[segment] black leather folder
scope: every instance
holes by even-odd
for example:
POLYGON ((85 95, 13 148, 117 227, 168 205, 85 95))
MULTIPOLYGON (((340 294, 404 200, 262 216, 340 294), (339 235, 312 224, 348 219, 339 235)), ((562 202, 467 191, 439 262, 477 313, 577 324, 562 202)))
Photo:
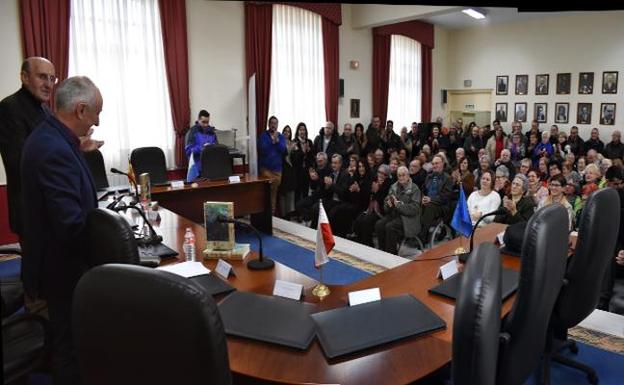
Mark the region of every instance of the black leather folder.
POLYGON ((284 298, 237 291, 225 298, 219 305, 220 314, 227 334, 238 336, 304 350, 308 348, 315 335, 315 325, 309 315, 317 309, 315 305, 284 298))
POLYGON ((408 337, 427 333, 447 327, 445 322, 421 302, 412 296, 407 294, 401 296, 382 299, 378 301, 316 313, 311 316, 317 327, 317 334, 325 354, 329 359, 408 337))
MULTIPOLYGON (((440 284, 429 289, 429 292, 435 294, 443 296, 452 299, 456 299, 460 288, 462 273, 457 273, 440 284)), ((512 295, 518 289, 519 272, 506 268, 502 270, 502 294, 503 300, 512 295)))
POLYGON ((206 290, 211 296, 228 293, 236 290, 236 289, 223 280, 216 276, 214 272, 210 274, 202 275, 189 278, 192 281, 196 282, 206 290))

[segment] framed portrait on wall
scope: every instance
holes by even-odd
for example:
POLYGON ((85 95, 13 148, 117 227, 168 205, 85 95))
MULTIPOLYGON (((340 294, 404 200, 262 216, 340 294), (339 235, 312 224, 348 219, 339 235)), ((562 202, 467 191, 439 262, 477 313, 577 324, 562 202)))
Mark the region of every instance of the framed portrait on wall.
POLYGON ((538 74, 540 75, 536 75, 536 79, 535 94, 538 95, 548 95, 549 85, 549 75, 547 74, 538 74))
POLYGON ((616 104, 614 103, 602 103, 601 105, 600 124, 603 125, 613 125, 615 124, 615 120, 616 104))
POLYGON ((555 123, 568 123, 569 119, 569 103, 556 103, 555 106, 555 123))
POLYGON ((504 75, 502 76, 497 76, 496 79, 496 94, 499 95, 507 95, 508 93, 508 86, 509 76, 504 75))
POLYGON ((360 116, 360 99, 350 99, 350 117, 353 118, 359 118, 360 116))
POLYGON ((517 121, 522 122, 526 122, 527 118, 526 114, 527 108, 527 103, 515 103, 514 120, 517 121))
POLYGON ((579 84, 578 93, 581 94, 593 94, 594 78, 594 73, 592 72, 582 72, 579 76, 579 84))
POLYGON ((618 72, 616 71, 609 71, 607 72, 603 72, 602 83, 602 94, 617 94, 618 72))
POLYGON ((571 73, 561 73, 557 74, 557 80, 556 93, 559 94, 570 94, 571 86, 571 73))
POLYGON ((592 103, 578 103, 577 106, 577 124, 591 124, 592 107, 592 103))
POLYGON ((534 106, 534 118, 537 122, 541 123, 545 123, 547 120, 547 103, 535 103, 534 106))
POLYGON ((502 123, 507 122, 507 117, 508 103, 496 103, 496 113, 495 115, 497 120, 498 120, 502 123))
POLYGON ((515 92, 516 95, 527 95, 528 89, 528 75, 516 75, 516 79, 515 92))

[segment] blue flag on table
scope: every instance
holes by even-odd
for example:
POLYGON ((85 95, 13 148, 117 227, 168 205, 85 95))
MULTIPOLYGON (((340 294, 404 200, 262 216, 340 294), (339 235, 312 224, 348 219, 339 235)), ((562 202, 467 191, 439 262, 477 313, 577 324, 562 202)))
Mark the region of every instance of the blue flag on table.
POLYGON ((470 237, 472 230, 472 222, 469 213, 466 199, 462 185, 460 185, 460 195, 452 218, 451 225, 455 230, 466 237, 470 237))
POLYGON ((195 163, 194 159, 194 155, 192 152, 189 157, 189 164, 187 174, 187 182, 192 182, 198 177, 199 177, 200 172, 199 168, 199 164, 195 163))

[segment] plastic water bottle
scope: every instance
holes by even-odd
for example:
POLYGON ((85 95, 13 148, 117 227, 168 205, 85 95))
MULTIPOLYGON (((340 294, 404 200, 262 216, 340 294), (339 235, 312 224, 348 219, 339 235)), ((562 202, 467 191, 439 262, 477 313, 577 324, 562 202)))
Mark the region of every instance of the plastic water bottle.
POLYGON ((183 248, 186 259, 186 261, 195 261, 195 236, 191 228, 187 226, 184 238, 184 243, 183 248))

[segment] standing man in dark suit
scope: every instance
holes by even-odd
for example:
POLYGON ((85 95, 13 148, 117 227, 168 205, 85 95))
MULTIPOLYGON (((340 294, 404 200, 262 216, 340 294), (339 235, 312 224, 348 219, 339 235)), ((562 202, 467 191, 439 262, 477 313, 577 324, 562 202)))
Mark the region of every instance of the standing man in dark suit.
POLYGON ((71 335, 71 311, 73 290, 88 264, 85 249, 84 229, 88 212, 97 207, 96 191, 90 171, 80 149, 80 138, 89 135, 92 126, 98 126, 103 103, 101 93, 91 80, 85 77, 72 77, 61 83, 56 92, 55 115, 49 115, 28 138, 24 146, 21 164, 21 173, 29 177, 22 179, 23 224, 22 241, 24 257, 23 262, 23 276, 25 289, 30 294, 47 300, 53 343, 53 357, 52 364, 55 382, 61 384, 75 384, 80 382, 71 335))
POLYGON ((47 59, 39 57, 30 57, 23 62, 20 75, 22 86, 18 91, 2 100, 0 104, 0 149, 7 177, 7 186, 9 213, 9 222, 11 230, 18 235, 22 233, 20 196, 21 186, 20 161, 24 143, 33 130, 43 121, 50 112, 46 104, 49 100, 52 93, 53 86, 57 81, 54 65, 47 59))

